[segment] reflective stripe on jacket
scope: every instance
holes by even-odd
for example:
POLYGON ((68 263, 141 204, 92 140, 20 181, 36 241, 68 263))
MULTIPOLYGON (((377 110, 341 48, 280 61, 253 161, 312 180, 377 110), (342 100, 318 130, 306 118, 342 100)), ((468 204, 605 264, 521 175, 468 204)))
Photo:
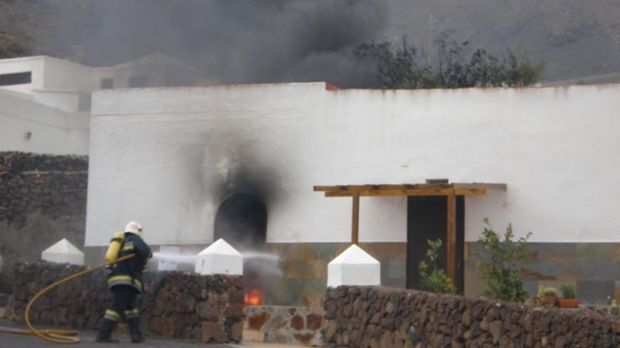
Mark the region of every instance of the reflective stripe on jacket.
POLYGON ((134 286, 137 290, 141 291, 142 287, 142 283, 139 279, 135 278, 130 277, 132 276, 126 275, 118 275, 114 276, 110 276, 107 281, 108 285, 110 288, 114 286, 121 285, 134 286))
POLYGON ((148 260, 152 255, 149 246, 143 241, 141 237, 133 233, 126 232, 123 241, 119 254, 119 258, 131 254, 135 254, 135 256, 126 260, 120 262, 114 265, 111 273, 108 279, 108 286, 111 288, 117 286, 130 286, 134 288, 139 292, 143 291, 142 276, 143 270, 148 260))

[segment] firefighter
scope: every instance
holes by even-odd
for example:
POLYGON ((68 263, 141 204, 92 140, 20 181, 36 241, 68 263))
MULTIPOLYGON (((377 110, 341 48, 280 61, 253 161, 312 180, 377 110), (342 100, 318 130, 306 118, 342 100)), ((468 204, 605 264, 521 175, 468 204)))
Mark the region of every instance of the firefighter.
POLYGON ((142 272, 148 260, 152 255, 150 248, 142 239, 142 228, 139 223, 132 221, 126 225, 122 239, 116 237, 112 240, 111 249, 114 242, 120 243, 117 256, 119 258, 131 254, 135 254, 135 256, 115 264, 109 268, 108 285, 113 295, 112 303, 106 311, 100 325, 96 340, 98 342, 107 342, 114 343, 119 341, 111 338, 111 334, 118 321, 124 316, 128 325, 132 342, 137 343, 144 341, 140 328, 137 295, 143 291, 142 272))

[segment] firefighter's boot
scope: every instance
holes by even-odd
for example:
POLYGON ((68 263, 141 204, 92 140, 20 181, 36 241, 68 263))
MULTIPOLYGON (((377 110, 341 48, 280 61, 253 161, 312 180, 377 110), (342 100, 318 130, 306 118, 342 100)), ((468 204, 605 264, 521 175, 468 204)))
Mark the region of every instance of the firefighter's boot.
POLYGON ((118 343, 118 340, 111 337, 112 332, 117 323, 116 321, 107 318, 103 318, 100 324, 100 327, 96 338, 96 342, 107 343, 118 343))
POLYGON ((140 327, 140 321, 139 317, 135 317, 131 318, 128 318, 127 321, 130 333, 131 341, 131 342, 135 343, 139 343, 144 341, 144 338, 141 332, 140 327))

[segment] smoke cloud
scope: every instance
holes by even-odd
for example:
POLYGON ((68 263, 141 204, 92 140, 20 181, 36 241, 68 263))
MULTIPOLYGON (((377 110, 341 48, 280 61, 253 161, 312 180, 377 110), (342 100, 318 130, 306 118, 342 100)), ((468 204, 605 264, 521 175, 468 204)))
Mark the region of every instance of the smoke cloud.
POLYGON ((362 73, 366 67, 353 56, 352 50, 357 44, 374 38, 383 31, 388 21, 389 7, 386 2, 373 0, 210 0, 107 0, 90 2, 90 10, 97 18, 81 37, 82 61, 97 66, 116 64, 155 52, 160 52, 175 57, 204 71, 206 80, 212 83, 255 83, 326 80, 342 86, 361 85, 370 75, 362 73))
POLYGON ((109 0, 31 0, 27 1, 0 1, 0 22, 7 22, 0 29, 17 38, 34 54, 46 54, 96 66, 107 66, 129 61, 156 52, 165 53, 204 71, 204 79, 214 84, 304 81, 326 80, 342 87, 370 87, 376 84, 376 71, 369 62, 359 62, 352 53, 352 48, 362 42, 386 40, 398 44, 403 35, 433 60, 433 39, 448 28, 456 31, 455 40, 470 42, 470 49, 482 48, 496 55, 505 53, 507 48, 529 51, 532 62, 545 61, 544 79, 558 79, 620 71, 620 28, 617 24, 620 8, 608 0, 547 0, 508 0, 497 2, 482 0, 109 0))

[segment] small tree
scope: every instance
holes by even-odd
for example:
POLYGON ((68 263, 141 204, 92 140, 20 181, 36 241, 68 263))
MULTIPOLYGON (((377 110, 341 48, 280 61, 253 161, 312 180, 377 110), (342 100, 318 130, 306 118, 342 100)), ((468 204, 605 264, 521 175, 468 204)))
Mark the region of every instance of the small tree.
POLYGON ((354 54, 360 59, 376 62, 378 83, 382 88, 401 88, 405 89, 432 88, 501 87, 506 86, 511 87, 530 86, 537 82, 543 70, 543 63, 535 65, 531 63, 525 52, 518 54, 508 48, 506 55, 497 57, 483 49, 474 49, 470 58, 465 54, 469 41, 459 42, 451 38, 454 31, 443 31, 434 41, 433 47, 436 53, 435 62, 429 63, 428 58, 420 54, 418 49, 413 45, 408 44, 404 37, 399 46, 393 47, 390 41, 362 43, 355 48, 354 54))
POLYGON ((524 287, 521 275, 529 260, 528 250, 526 243, 531 234, 530 232, 524 237, 519 238, 517 241, 512 241, 514 236, 511 224, 509 224, 504 235, 502 240, 499 235, 495 232, 487 219, 484 219, 486 226, 479 241, 483 250, 480 254, 479 268, 482 274, 484 281, 484 295, 490 298, 507 301, 516 302, 522 302, 527 298, 528 293, 524 287))
POLYGON ((403 37, 400 46, 395 49, 392 48, 392 44, 388 41, 363 43, 356 47, 354 53, 360 59, 375 61, 377 65, 377 79, 381 87, 388 88, 400 88, 404 89, 427 88, 435 88, 440 87, 436 74, 432 71, 431 67, 424 63, 419 55, 416 47, 412 45, 408 45, 406 38, 403 37))
POLYGON ((452 294, 455 293, 455 289, 451 281, 444 270, 439 268, 437 261, 438 256, 438 252, 442 244, 441 238, 436 240, 428 240, 428 249, 426 253, 426 261, 421 261, 419 265, 419 269, 421 280, 423 287, 433 292, 440 293, 448 293, 452 294))

